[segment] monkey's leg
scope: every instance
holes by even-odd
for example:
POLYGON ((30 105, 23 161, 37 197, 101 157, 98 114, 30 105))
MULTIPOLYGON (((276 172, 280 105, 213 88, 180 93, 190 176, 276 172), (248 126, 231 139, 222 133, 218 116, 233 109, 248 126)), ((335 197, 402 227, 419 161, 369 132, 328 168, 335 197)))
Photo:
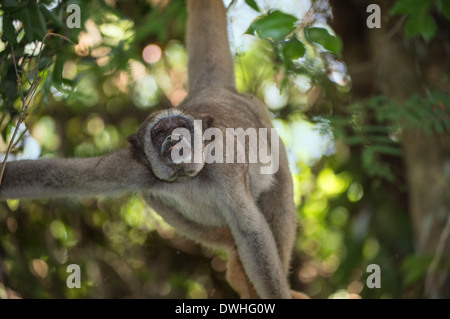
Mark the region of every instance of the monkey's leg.
POLYGON ((258 202, 258 206, 261 210, 266 218, 271 228, 277 247, 277 249, 285 271, 288 274, 291 257, 296 235, 297 225, 295 206, 292 200, 292 196, 284 185, 276 185, 278 191, 270 190, 262 194, 258 202))
POLYGON ((155 199, 150 195, 145 194, 145 198, 151 207, 152 206, 165 221, 171 225, 181 233, 190 239, 210 247, 215 248, 226 249, 228 258, 226 277, 229 284, 239 295, 243 299, 255 299, 259 298, 253 286, 250 282, 246 274, 238 255, 234 241, 229 229, 225 228, 211 227, 203 226, 188 220, 174 210, 169 208, 161 202, 155 199))
MULTIPOLYGON (((270 225, 276 242, 278 251, 285 270, 287 275, 289 273, 290 261, 295 240, 297 226, 295 205, 292 199, 292 186, 288 183, 281 183, 275 187, 277 187, 277 191, 269 191, 261 195, 258 204, 261 210, 268 220, 269 224, 270 225)), ((303 293, 291 290, 292 299, 309 299, 309 297, 303 293)), ((277 173, 284 176, 277 176, 277 180, 289 178, 282 169, 277 173)))
POLYGON ((239 259, 234 242, 229 229, 225 228, 211 227, 207 227, 188 220, 174 210, 169 208, 159 201, 154 199, 151 195, 144 195, 147 201, 167 223, 171 225, 181 233, 190 239, 203 244, 212 248, 226 249, 228 258, 227 265, 226 278, 231 287, 237 292, 242 299, 254 299, 259 298, 253 286, 250 282, 239 259))
POLYGON ((227 264, 226 278, 231 287, 237 292, 242 299, 255 299, 259 297, 249 280, 239 259, 234 241, 232 237, 229 229, 225 228, 211 227, 207 227, 188 220, 174 210, 169 208, 161 202, 155 199, 150 195, 144 195, 147 201, 167 223, 171 225, 181 233, 190 239, 213 248, 220 248, 226 250, 228 259, 227 264))
POLYGON ((239 294, 242 299, 259 299, 259 297, 250 281, 247 276, 240 260, 237 253, 236 249, 231 249, 233 250, 228 251, 228 257, 226 277, 228 282, 235 291, 239 294))
MULTIPOLYGON (((242 299, 258 299, 260 298, 246 275, 243 267, 240 261, 236 250, 228 251, 228 256, 227 271, 226 276, 227 280, 233 289, 239 294, 242 299)), ((293 299, 311 299, 305 294, 297 291, 291 290, 291 295, 293 299)))
POLYGON ((248 190, 244 189, 244 183, 236 184, 236 181, 229 181, 232 186, 234 183, 237 187, 230 189, 228 194, 224 193, 217 207, 222 207, 222 214, 226 221, 236 244, 238 255, 246 274, 254 286, 258 294, 262 298, 280 298, 289 299, 291 298, 284 269, 280 259, 272 232, 265 218, 257 206, 248 190))

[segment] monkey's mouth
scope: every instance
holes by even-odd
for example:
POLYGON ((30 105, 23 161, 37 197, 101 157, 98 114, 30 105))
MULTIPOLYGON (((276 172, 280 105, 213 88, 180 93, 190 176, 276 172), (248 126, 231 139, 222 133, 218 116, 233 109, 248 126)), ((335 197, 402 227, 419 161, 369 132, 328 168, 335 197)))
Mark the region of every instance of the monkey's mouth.
POLYGON ((181 141, 175 144, 170 145, 166 145, 164 150, 161 155, 165 159, 166 163, 170 165, 186 164, 192 162, 191 153, 191 147, 190 143, 181 141))
POLYGON ((182 147, 178 144, 170 146, 166 152, 167 154, 173 150, 178 151, 181 156, 183 155, 184 151, 182 147))
POLYGON ((184 152, 185 154, 183 147, 178 144, 176 144, 168 147, 163 153, 163 157, 167 159, 170 163, 174 163, 175 164, 177 163, 177 159, 179 157, 182 159, 184 159, 184 152), (173 158, 173 154, 175 154, 177 158, 173 158))

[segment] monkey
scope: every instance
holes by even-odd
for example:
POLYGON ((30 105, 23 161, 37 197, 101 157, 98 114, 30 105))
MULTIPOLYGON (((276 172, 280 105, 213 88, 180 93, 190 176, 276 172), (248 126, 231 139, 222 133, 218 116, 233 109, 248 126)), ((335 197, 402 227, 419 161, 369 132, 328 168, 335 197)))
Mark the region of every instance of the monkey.
MULTIPOLYGON (((182 235, 205 246, 226 251, 228 256, 226 278, 232 288, 243 298, 309 298, 304 294, 290 290, 287 276, 297 228, 292 181, 285 149, 278 136, 273 135, 267 145, 273 149, 276 141, 279 149, 278 156, 279 168, 272 174, 261 174, 264 163, 237 162, 229 163, 228 154, 223 154, 228 163, 207 162, 202 155, 198 161, 191 161, 195 156, 195 141, 213 128, 225 134, 228 128, 257 129, 273 129, 268 111, 264 104, 253 96, 237 92, 234 77, 234 63, 228 44, 226 11, 222 0, 188 0, 187 44, 188 58, 188 96, 177 106, 150 115, 142 124, 136 133, 128 137, 130 147, 106 155, 90 158, 21 160, 7 163, 0 191, 0 199, 82 196, 90 196, 135 191, 140 192, 147 203, 169 224, 182 235), (180 159, 175 161, 173 155, 178 152, 180 159)), ((202 137, 199 147, 204 148, 213 142, 202 137)), ((245 150, 246 157, 251 150, 249 145, 245 150)))
MULTIPOLYGON (((184 177, 195 177, 204 166, 205 162, 193 163, 192 153, 193 143, 198 136, 194 136, 194 119, 186 114, 177 110, 171 109, 171 110, 159 112, 149 117, 139 131, 139 136, 135 135, 130 136, 128 139, 137 155, 143 155, 148 161, 153 172, 160 180, 169 181, 181 180, 184 177), (182 155, 190 157, 185 161, 177 163, 173 161, 172 151, 178 147, 182 151, 186 148, 191 152, 182 155), (187 130, 187 134, 177 134, 175 129, 183 129, 187 130)), ((212 120, 208 117, 205 124, 212 120)))

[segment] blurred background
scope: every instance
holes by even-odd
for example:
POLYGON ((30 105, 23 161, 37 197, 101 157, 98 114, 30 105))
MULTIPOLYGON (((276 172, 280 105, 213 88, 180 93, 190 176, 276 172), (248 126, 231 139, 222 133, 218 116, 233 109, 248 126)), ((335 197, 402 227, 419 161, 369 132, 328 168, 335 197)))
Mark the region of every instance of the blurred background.
MULTIPOLYGON (((290 279, 293 289, 304 291, 313 298, 450 298, 450 54, 450 2, 443 0, 397 0, 393 1, 327 0, 227 0, 230 44, 234 55, 238 90, 256 95, 266 103, 287 149, 294 181, 294 193, 300 227, 295 248, 290 279), (366 268, 371 264, 380 265, 381 288, 369 288, 365 282, 371 274, 366 268), (378 8, 367 10, 370 3, 376 3, 378 8)), ((90 157, 127 147, 126 137, 135 131, 150 113, 181 102, 187 94, 187 59, 185 47, 186 2, 179 0, 94 0, 90 1, 32 0, 25 1, 5 0, 0 3, 0 152, 2 160, 11 144, 8 160, 47 157, 90 157)), ((0 298, 237 298, 225 280, 226 254, 205 249, 181 237, 152 210, 137 193, 123 196, 75 199, 11 200, 0 202, 0 298), (68 264, 78 264, 81 270, 81 289, 69 289, 66 284, 68 264)))

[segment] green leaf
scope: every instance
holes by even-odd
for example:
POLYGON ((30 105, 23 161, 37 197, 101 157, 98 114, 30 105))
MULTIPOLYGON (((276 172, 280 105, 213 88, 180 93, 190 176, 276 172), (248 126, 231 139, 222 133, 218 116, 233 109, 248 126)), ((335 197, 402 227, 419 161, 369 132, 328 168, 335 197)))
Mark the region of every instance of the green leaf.
POLYGON ((7 16, 3 16, 3 34, 7 41, 11 44, 17 44, 16 34, 15 29, 12 23, 12 20, 7 16))
POLYGON ((405 33, 406 37, 411 38, 420 35, 428 42, 434 37, 437 29, 436 25, 433 19, 428 13, 424 15, 415 15, 410 17, 407 21, 405 25, 405 33))
POLYGON ((376 143, 383 144, 381 143, 390 144, 394 144, 398 143, 396 142, 387 136, 377 135, 369 135, 368 138, 371 142, 376 143))
POLYGON ((16 13, 17 18, 22 22, 24 28, 26 41, 29 43, 29 42, 33 42, 34 38, 34 29, 33 25, 31 21, 31 16, 33 13, 30 14, 30 10, 27 6, 16 13))
POLYGON ((48 80, 49 74, 48 70, 43 76, 41 82, 42 83, 43 81, 42 90, 42 94, 43 102, 45 106, 48 106, 50 102, 50 94, 51 90, 52 82, 49 78, 48 80))
POLYGON ((363 127, 363 131, 365 132, 372 133, 382 133, 389 132, 390 128, 386 126, 376 125, 366 125, 363 127))
POLYGON ((383 145, 376 144, 369 147, 374 151, 378 153, 380 153, 393 156, 402 156, 402 150, 398 147, 383 145))
POLYGON ((3 129, 2 134, 3 141, 8 142, 8 136, 10 133, 14 128, 14 123, 16 119, 17 118, 11 117, 5 128, 3 129))
POLYGON ((27 6, 29 1, 25 1, 19 2, 15 0, 5 0, 0 4, 2 5, 1 8, 5 13, 10 13, 12 14, 18 11, 27 6))
MULTIPOLYGON (((401 15, 415 15, 426 14, 428 11, 431 5, 431 0, 397 0, 394 5, 389 12, 391 16, 396 14, 401 15)), ((447 1, 449 0, 444 0, 447 1)))
POLYGON ((280 40, 282 39, 294 29, 294 25, 297 20, 294 16, 276 10, 268 14, 258 18, 254 21, 252 23, 246 32, 246 34, 256 35, 261 38, 267 39, 280 40))
POLYGON ((40 71, 44 70, 46 66, 51 65, 52 61, 52 58, 49 56, 42 55, 39 62, 38 69, 40 71))
POLYGON ((303 57, 306 51, 304 44, 296 38, 293 38, 286 42, 283 48, 283 54, 285 58, 293 60, 303 57))
POLYGON ((256 0, 245 0, 245 3, 249 6, 256 11, 260 12, 260 10, 256 2, 254 1, 256 0))
POLYGON ((340 38, 336 36, 329 33, 327 29, 315 27, 306 29, 306 37, 310 42, 322 45, 325 49, 331 52, 336 54, 340 54, 342 47, 342 42, 340 38))
POLYGON ((444 0, 442 3, 442 7, 441 11, 444 16, 449 20, 450 20, 450 2, 448 0, 444 0))
POLYGON ((14 14, 16 18, 22 22, 24 28, 26 41, 28 42, 32 42, 36 40, 42 41, 43 38, 47 32, 46 22, 42 13, 37 5, 28 6, 21 9, 14 14))
POLYGON ((357 136, 350 136, 345 138, 345 142, 350 145, 355 145, 364 144, 366 142, 366 138, 364 136, 360 135, 355 135, 357 136))
POLYGON ((65 25, 63 22, 53 11, 49 10, 44 6, 40 6, 40 8, 42 12, 48 20, 50 20, 54 22, 56 26, 57 26, 64 29, 65 25))
POLYGON ((62 83, 63 78, 62 77, 62 73, 64 64, 64 60, 62 56, 63 55, 58 55, 56 58, 54 65, 52 77, 53 82, 55 86, 59 87, 62 83))
POLYGON ((47 32, 47 28, 46 23, 44 17, 42 13, 39 9, 38 7, 33 8, 35 9, 34 14, 31 14, 31 22, 33 26, 33 30, 34 36, 36 40, 42 40, 46 34, 47 32))
POLYGON ((19 7, 20 3, 18 1, 14 0, 5 0, 3 1, 2 2, 2 9, 6 9, 6 11, 11 11, 11 9, 15 10, 16 9, 19 7))
POLYGON ((20 3, 14 0, 4 0, 2 4, 2 8, 17 8, 19 4, 20 3))
POLYGON ((405 259, 403 262, 402 267, 405 274, 405 284, 410 285, 415 283, 424 278, 424 277, 429 266, 432 261, 432 257, 428 256, 415 256, 415 255, 405 259))

